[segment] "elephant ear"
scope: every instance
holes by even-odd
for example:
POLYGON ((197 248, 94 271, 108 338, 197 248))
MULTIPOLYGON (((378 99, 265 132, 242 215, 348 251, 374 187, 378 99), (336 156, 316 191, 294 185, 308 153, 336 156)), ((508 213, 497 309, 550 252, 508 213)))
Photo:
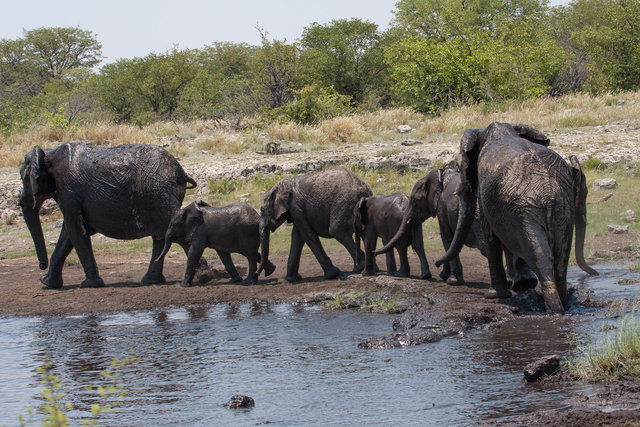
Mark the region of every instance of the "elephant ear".
POLYGON ((482 144, 480 138, 482 129, 466 129, 462 137, 460 144, 460 150, 458 160, 459 169, 461 177, 461 181, 456 193, 461 193, 467 191, 476 191, 478 183, 478 172, 477 163, 482 144))
POLYGON ((280 182, 277 189, 273 194, 273 198, 274 219, 277 221, 284 215, 289 211, 291 203, 292 197, 293 185, 291 179, 287 179, 280 182))
POLYGON ((513 127, 519 135, 522 138, 526 139, 531 142, 548 147, 550 143, 550 139, 545 135, 536 129, 530 126, 523 124, 514 124, 513 127))
POLYGON ((368 197, 363 196, 359 200, 356 205, 354 212, 354 224, 357 226, 365 226, 368 222, 368 208, 367 203, 368 197))
POLYGON ((188 243, 192 241, 193 237, 199 226, 204 223, 204 217, 203 212, 200 208, 199 203, 195 202, 188 206, 183 213, 185 228, 186 240, 188 243))
POLYGON ((35 209, 38 197, 44 195, 52 196, 55 190, 55 186, 52 175, 47 171, 51 164, 46 160, 46 156, 43 150, 39 146, 35 146, 31 152, 29 180, 35 209))
POLYGON ((438 169, 435 171, 434 182, 430 183, 427 187, 428 192, 427 199, 431 215, 430 214, 431 218, 436 217, 437 213, 438 205, 443 189, 444 171, 443 169, 438 169))

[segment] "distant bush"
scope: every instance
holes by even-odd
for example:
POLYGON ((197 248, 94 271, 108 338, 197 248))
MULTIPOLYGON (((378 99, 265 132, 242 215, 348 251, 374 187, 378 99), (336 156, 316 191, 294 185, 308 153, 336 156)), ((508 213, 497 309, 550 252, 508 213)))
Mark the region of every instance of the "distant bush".
POLYGON ((598 170, 602 171, 607 169, 607 167, 606 163, 601 160, 597 158, 590 157, 590 158, 585 161, 581 165, 583 169, 588 170, 598 170))
POLYGON ((349 113, 351 109, 350 103, 352 99, 348 96, 339 94, 336 90, 331 87, 327 88, 322 88, 312 85, 295 92, 295 99, 281 108, 282 114, 289 119, 299 124, 316 124, 321 121, 349 113))

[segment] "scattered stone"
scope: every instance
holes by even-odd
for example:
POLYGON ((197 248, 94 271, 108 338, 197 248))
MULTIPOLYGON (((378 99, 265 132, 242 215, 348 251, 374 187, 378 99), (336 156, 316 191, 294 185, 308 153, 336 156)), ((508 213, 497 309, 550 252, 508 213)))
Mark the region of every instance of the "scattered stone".
POLYGON ((237 409, 254 407, 255 403, 254 399, 248 396, 244 395, 234 395, 225 406, 230 409, 237 409))
POLYGON ((625 222, 637 222, 638 220, 637 216, 633 210, 628 210, 620 214, 621 219, 625 222))
POLYGON ((600 179, 596 179, 593 184, 593 189, 615 189, 619 186, 615 178, 602 178, 600 179))
POLYGON ((622 106, 626 104, 626 100, 622 99, 621 99, 617 101, 617 105, 620 106, 622 106))
POLYGON ((524 369, 524 376, 527 382, 536 382, 546 376, 552 375, 559 371, 561 359, 561 357, 557 355, 549 355, 551 356, 546 356, 528 365, 524 369))
POLYGON ((62 219, 60 219, 56 221, 54 226, 56 227, 54 228, 62 228, 62 227, 64 220, 62 219))
POLYGON ((627 225, 608 225, 606 230, 610 233, 615 234, 627 234, 629 231, 629 226, 627 225))
POLYGON ((400 125, 397 127, 397 131, 400 133, 404 133, 411 132, 412 130, 411 126, 407 125, 400 125))
POLYGON ((412 139, 408 139, 408 138, 401 142, 401 145, 406 146, 418 145, 423 144, 423 141, 412 139))
POLYGON ((300 151, 295 149, 290 148, 282 147, 282 144, 279 142, 269 142, 265 144, 265 153, 268 154, 275 155, 287 153, 295 153, 300 151))
POLYGON ((619 279, 617 283, 621 285, 629 285, 634 284, 639 282, 639 280, 635 279, 627 278, 625 279, 619 279))
POLYGON ((613 193, 609 193, 597 201, 598 203, 607 201, 608 200, 613 196, 613 193))

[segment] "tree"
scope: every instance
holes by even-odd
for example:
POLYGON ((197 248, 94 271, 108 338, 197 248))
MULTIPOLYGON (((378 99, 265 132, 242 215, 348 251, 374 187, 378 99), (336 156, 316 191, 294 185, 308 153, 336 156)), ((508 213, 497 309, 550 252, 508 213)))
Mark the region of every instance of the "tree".
POLYGON ((382 50, 378 49, 380 38, 376 24, 354 18, 348 19, 333 20, 330 24, 322 25, 315 22, 305 28, 300 42, 303 49, 302 60, 306 84, 314 84, 324 87, 332 87, 341 94, 350 96, 355 103, 362 101, 367 88, 372 86, 384 69, 382 58, 382 50))
POLYGON ((55 27, 53 28, 41 28, 24 32, 24 39, 28 50, 37 64, 46 70, 50 77, 55 78, 69 77, 70 70, 78 69, 89 69, 98 64, 102 60, 101 50, 102 46, 96 39, 94 33, 79 28, 67 27, 55 27))

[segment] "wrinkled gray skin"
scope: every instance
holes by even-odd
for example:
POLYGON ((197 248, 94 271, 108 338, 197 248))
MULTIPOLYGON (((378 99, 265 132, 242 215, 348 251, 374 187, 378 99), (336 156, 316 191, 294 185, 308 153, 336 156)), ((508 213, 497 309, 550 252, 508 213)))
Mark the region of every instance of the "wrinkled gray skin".
POLYGON ((575 252, 578 265, 588 274, 597 274, 584 260, 583 251, 586 222, 586 202, 587 190, 584 175, 576 158, 571 155, 569 164, 548 147, 549 139, 537 130, 525 125, 513 125, 495 122, 484 129, 467 129, 461 139, 458 163, 462 182, 458 189, 460 213, 452 243, 444 257, 435 262, 438 266, 453 259, 460 251, 474 219, 475 208, 477 199, 481 222, 487 237, 487 256, 490 270, 492 290, 486 293, 486 298, 505 298, 511 296, 502 260, 502 248, 507 249, 515 256, 522 258, 538 277, 547 311, 551 313, 563 313, 567 304, 567 289, 566 276, 574 226, 576 233, 575 252))
MULTIPOLYGON (((239 253, 248 259, 248 274, 243 283, 254 285, 257 281, 257 266, 260 261, 259 247, 260 243, 259 228, 260 216, 252 207, 245 203, 237 203, 223 207, 212 207, 204 202, 194 202, 180 210, 173 217, 165 235, 165 245, 159 258, 163 258, 169 250, 172 243, 179 243, 187 253, 187 264, 184 278, 180 286, 191 286, 196 268, 205 248, 215 249, 230 276, 233 283, 242 281, 231 259, 230 253, 239 253)), ((275 266, 265 259, 265 273, 267 277, 275 270, 275 266)))
MULTIPOLYGON (((353 209, 361 197, 371 196, 372 192, 368 185, 353 173, 341 167, 333 167, 322 171, 298 176, 282 180, 265 193, 260 213, 261 252, 264 260, 268 259, 270 234, 286 221, 292 223, 291 246, 287 266, 286 280, 293 283, 302 279, 298 272, 301 254, 304 244, 308 245, 323 269, 325 279, 336 279, 341 272, 333 264, 322 247, 319 237, 336 239, 347 249, 354 261, 354 272, 360 272, 364 267, 363 252, 358 253, 353 238, 353 209)), ((262 262, 258 274, 264 267, 262 262)))
POLYGON ((96 233, 118 239, 136 239, 148 236, 153 238, 152 256, 147 273, 142 279, 142 283, 164 283, 163 258, 158 259, 164 243, 164 234, 174 212, 180 208, 186 189, 195 187, 195 181, 188 177, 176 159, 161 147, 146 145, 125 145, 109 148, 98 147, 84 143, 68 143, 51 150, 43 150, 36 146, 31 152, 27 153, 20 171, 23 187, 19 200, 25 220, 34 242, 41 270, 45 270, 48 265, 46 246, 39 217, 39 209, 46 199, 53 198, 58 204, 63 215, 63 223, 60 235, 52 255, 47 273, 39 280, 49 288, 59 288, 63 286, 62 269, 66 258, 74 247, 85 272, 85 279, 80 287, 100 287, 105 285, 99 274, 92 249, 90 236, 96 233))
MULTIPOLYGON (((366 276, 375 274, 377 268, 374 253, 378 237, 382 239, 383 245, 387 244, 395 235, 403 221, 404 212, 409 209, 409 198, 402 193, 395 193, 391 195, 378 195, 361 198, 354 209, 354 224, 356 245, 359 252, 361 235, 363 237, 365 249, 365 268, 362 274, 366 276)), ((394 247, 398 252, 400 263, 400 269, 396 271, 396 265, 393 250, 386 253, 387 274, 402 277, 410 277, 410 268, 407 254, 407 250, 410 245, 418 255, 421 265, 421 274, 420 278, 426 280, 432 277, 425 254, 421 222, 414 221, 402 238, 398 239, 394 247)))
MULTIPOLYGON (((387 253, 410 235, 417 226, 421 228, 421 224, 429 218, 437 216, 441 237, 445 250, 449 248, 457 225, 459 203, 456 191, 460 183, 460 176, 458 170, 446 169, 434 169, 424 177, 417 181, 412 190, 408 204, 402 213, 402 224, 397 233, 376 254, 387 253)), ((533 274, 521 259, 515 258, 505 251, 505 258, 507 262, 507 272, 515 287, 521 289, 535 287, 537 280, 533 274)), ((486 258, 487 254, 487 245, 479 218, 479 211, 477 211, 470 231, 465 238, 464 245, 473 248, 477 248, 486 258)), ((464 284, 463 269, 459 256, 455 256, 450 262, 445 264, 440 275, 441 279, 452 285, 464 284)))

